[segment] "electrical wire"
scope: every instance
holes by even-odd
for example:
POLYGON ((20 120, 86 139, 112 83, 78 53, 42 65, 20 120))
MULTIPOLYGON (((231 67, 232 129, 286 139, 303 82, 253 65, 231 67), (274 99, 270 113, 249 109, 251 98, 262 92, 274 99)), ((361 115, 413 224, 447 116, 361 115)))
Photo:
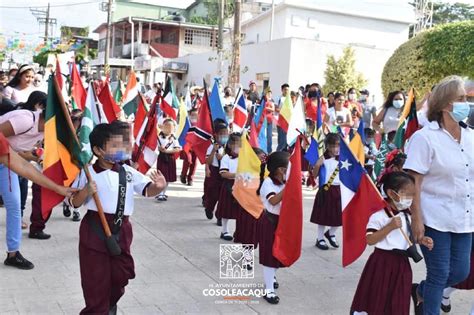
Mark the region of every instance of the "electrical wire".
MULTIPOLYGON (((72 3, 59 4, 55 5, 50 5, 50 8, 59 7, 64 7, 81 5, 92 4, 96 4, 102 2, 102 0, 97 0, 93 1, 80 2, 72 3)), ((0 6, 1 9, 20 9, 39 8, 46 8, 49 6, 45 5, 34 5, 30 6, 0 6)))

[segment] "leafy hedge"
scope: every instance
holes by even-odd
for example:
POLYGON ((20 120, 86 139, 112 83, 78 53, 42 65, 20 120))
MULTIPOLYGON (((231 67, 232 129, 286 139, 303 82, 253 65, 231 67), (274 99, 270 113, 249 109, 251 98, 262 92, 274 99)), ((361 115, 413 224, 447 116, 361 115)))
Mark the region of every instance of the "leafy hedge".
POLYGON ((417 91, 418 97, 421 97, 425 92, 430 90, 432 86, 448 75, 459 75, 474 78, 474 21, 465 21, 463 22, 445 24, 421 33, 400 46, 393 54, 387 62, 382 73, 382 88, 385 96, 391 91, 403 89, 407 90, 413 85, 417 91))

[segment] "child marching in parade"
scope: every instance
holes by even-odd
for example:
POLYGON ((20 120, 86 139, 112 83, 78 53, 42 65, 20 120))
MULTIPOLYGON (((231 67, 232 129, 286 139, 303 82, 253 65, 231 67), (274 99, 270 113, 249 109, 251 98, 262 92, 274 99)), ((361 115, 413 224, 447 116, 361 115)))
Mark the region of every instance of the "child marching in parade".
POLYGON ((228 230, 228 221, 231 219, 237 219, 242 209, 239 203, 235 199, 232 194, 232 189, 235 179, 238 163, 238 156, 241 145, 241 134, 232 133, 230 136, 225 149, 225 153, 220 162, 220 175, 222 178, 222 183, 220 190, 216 213, 216 217, 222 219, 222 231, 220 237, 222 239, 230 241, 233 239, 228 230))
MULTIPOLYGON (((385 175, 382 180, 387 204, 386 208, 378 211, 371 215, 367 227, 367 244, 374 245, 375 249, 368 260, 362 274, 352 303, 351 314, 394 314, 398 315, 409 314, 412 283, 412 272, 408 257, 414 257, 411 251, 417 251, 414 245, 410 246, 403 233, 411 239, 410 214, 409 209, 412 203, 415 191, 415 179, 410 175, 403 172, 393 172, 385 175)), ((431 250, 433 246, 432 238, 424 237, 421 244, 431 250)))
POLYGON ((318 234, 315 246, 322 250, 328 250, 329 248, 324 238, 325 236, 332 247, 336 248, 340 247, 334 235, 338 227, 342 226, 342 215, 340 187, 338 162, 339 150, 339 136, 334 133, 328 133, 325 139, 326 151, 323 156, 317 162, 312 172, 316 177, 319 172, 320 167, 324 164, 327 173, 326 181, 323 187, 319 187, 314 203, 310 222, 314 223, 318 225, 318 234), (329 227, 328 231, 325 227, 329 227))
MULTIPOLYGON (((162 173, 166 180, 168 186, 169 183, 176 182, 177 178, 176 163, 175 154, 180 152, 181 148, 178 141, 174 135, 175 122, 169 118, 164 120, 163 124, 162 129, 158 138, 158 145, 159 153, 157 161, 157 169, 162 173)), ((168 197, 166 194, 167 186, 156 198, 157 201, 167 201, 168 197)))
POLYGON ((275 292, 279 285, 276 279, 276 272, 278 268, 285 267, 273 255, 273 245, 278 224, 283 194, 285 186, 287 169, 289 162, 289 153, 280 151, 274 152, 268 156, 267 163, 267 168, 269 172, 269 177, 263 180, 264 174, 264 168, 260 174, 261 182, 261 186, 257 192, 259 194, 265 208, 264 212, 261 217, 258 224, 259 261, 263 268, 266 293, 265 300, 271 304, 278 304, 280 299, 275 292))
POLYGON ((82 189, 67 200, 71 206, 77 208, 84 204, 88 210, 81 223, 79 235, 79 253, 82 288, 86 306, 80 314, 117 314, 117 303, 124 293, 124 289, 130 279, 135 278, 134 262, 130 250, 132 239, 132 228, 129 218, 134 209, 134 193, 149 197, 157 195, 166 187, 166 181, 160 173, 154 172, 149 178, 127 165, 123 166, 121 162, 130 158, 131 146, 129 141, 125 138, 119 122, 110 124, 98 124, 89 136, 92 150, 98 160, 89 168, 93 181, 88 183, 83 171, 73 186, 82 189), (97 205, 91 196, 96 193, 103 207, 105 216, 112 232, 112 236, 120 247, 120 254, 109 252, 97 205))

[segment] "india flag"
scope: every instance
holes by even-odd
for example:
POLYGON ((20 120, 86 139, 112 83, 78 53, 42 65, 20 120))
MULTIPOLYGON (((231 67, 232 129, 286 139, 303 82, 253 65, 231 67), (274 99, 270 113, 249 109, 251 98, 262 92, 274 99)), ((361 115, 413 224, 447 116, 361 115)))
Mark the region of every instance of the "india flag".
POLYGON ((127 117, 133 115, 137 112, 138 104, 138 100, 139 102, 138 96, 139 92, 138 85, 135 73, 132 70, 130 73, 125 92, 122 99, 122 108, 124 112, 127 117))

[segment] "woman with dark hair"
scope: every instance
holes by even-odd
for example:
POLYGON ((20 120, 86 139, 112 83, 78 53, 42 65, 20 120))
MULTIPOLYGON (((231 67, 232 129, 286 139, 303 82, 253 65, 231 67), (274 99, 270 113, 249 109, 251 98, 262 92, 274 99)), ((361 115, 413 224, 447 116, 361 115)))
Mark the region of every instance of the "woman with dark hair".
POLYGON ((346 127, 351 128, 353 125, 352 117, 350 112, 347 108, 343 106, 345 99, 344 94, 338 92, 335 95, 335 106, 327 110, 324 116, 324 123, 327 125, 330 132, 337 132, 337 127, 346 127))
POLYGON ((32 92, 34 88, 32 84, 34 79, 34 70, 30 65, 24 64, 18 70, 14 77, 12 78, 3 91, 3 97, 9 99, 15 103, 26 102, 29 96, 32 92))
POLYGON ((403 109, 406 100, 403 92, 399 91, 390 92, 384 104, 383 103, 383 108, 373 121, 373 125, 374 129, 379 130, 383 130, 383 133, 388 133, 392 131, 396 131, 398 129, 399 119, 403 109))
POLYGON ((362 118, 362 109, 361 105, 357 100, 357 90, 354 88, 350 88, 347 92, 347 99, 344 105, 344 107, 348 108, 351 113, 352 119, 355 123, 355 127, 359 126, 358 125, 359 119, 362 118))
POLYGON ((335 106, 335 96, 334 92, 330 92, 327 94, 328 108, 331 108, 335 106))

